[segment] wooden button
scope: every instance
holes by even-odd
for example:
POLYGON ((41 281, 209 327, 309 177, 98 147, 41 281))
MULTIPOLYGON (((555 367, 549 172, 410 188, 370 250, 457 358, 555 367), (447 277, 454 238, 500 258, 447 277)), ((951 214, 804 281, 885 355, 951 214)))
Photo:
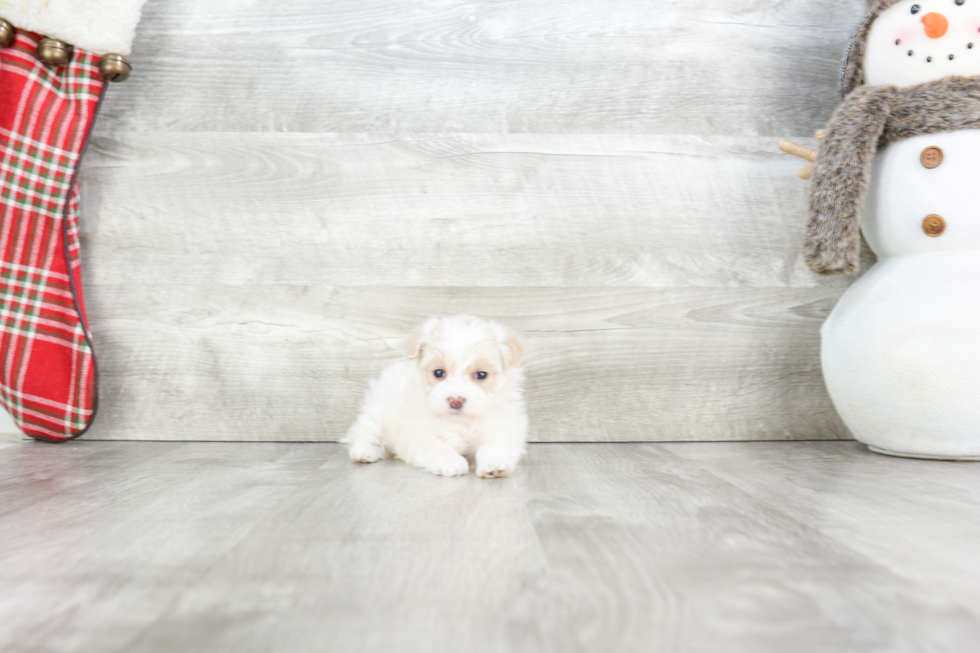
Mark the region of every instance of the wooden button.
POLYGON ((945 221, 940 215, 932 214, 923 219, 922 228, 924 233, 930 237, 938 237, 945 231, 946 225, 945 221))
POLYGON ((932 146, 923 150, 920 156, 920 161, 923 166, 928 169, 932 169, 937 167, 942 164, 944 157, 944 152, 938 147, 932 146))

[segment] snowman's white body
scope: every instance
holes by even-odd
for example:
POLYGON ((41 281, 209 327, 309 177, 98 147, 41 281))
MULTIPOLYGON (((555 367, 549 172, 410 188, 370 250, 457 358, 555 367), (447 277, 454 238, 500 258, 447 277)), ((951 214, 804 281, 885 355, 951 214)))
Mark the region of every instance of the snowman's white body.
POLYGON ((822 363, 828 389, 837 409, 857 439, 884 453, 922 457, 980 459, 980 129, 913 137, 884 147, 876 158, 863 218, 863 233, 880 260, 846 292, 822 328, 822 363), (920 162, 920 154, 928 147, 939 147, 944 155, 942 164, 929 170, 920 162), (927 235, 922 226, 925 216, 941 215, 947 226, 938 238, 927 235))

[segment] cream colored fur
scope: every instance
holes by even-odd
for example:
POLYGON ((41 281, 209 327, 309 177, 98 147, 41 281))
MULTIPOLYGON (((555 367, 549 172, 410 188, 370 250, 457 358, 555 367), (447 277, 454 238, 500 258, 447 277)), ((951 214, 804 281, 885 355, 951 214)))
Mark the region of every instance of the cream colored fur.
POLYGON ((523 344, 520 336, 508 328, 470 316, 429 319, 405 339, 405 358, 390 365, 369 387, 360 415, 344 440, 350 444, 350 457, 354 462, 371 463, 385 457, 393 457, 437 475, 456 476, 469 474, 471 461, 475 462, 477 474, 485 479, 510 475, 525 452, 528 425, 523 394, 523 344))
POLYGON ((63 40, 78 48, 99 54, 113 53, 129 55, 142 8, 147 0, 0 0, 0 16, 13 24, 16 28, 63 40))

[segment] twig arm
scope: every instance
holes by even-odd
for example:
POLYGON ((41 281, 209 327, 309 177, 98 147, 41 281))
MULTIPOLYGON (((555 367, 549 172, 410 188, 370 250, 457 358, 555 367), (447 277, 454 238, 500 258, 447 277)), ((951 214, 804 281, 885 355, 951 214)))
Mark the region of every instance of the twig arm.
POLYGON ((784 139, 779 141, 778 144, 779 149, 785 152, 802 158, 812 163, 815 163, 817 159, 817 150, 812 149, 784 139))

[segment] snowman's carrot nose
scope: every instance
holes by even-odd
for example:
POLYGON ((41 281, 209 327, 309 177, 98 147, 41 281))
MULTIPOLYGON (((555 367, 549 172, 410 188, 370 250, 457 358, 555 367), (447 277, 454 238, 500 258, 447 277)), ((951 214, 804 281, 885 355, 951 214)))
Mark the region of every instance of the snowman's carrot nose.
POLYGON ((934 39, 938 39, 945 35, 948 29, 948 20, 943 14, 935 12, 930 12, 921 19, 925 27, 925 32, 928 37, 934 39))

